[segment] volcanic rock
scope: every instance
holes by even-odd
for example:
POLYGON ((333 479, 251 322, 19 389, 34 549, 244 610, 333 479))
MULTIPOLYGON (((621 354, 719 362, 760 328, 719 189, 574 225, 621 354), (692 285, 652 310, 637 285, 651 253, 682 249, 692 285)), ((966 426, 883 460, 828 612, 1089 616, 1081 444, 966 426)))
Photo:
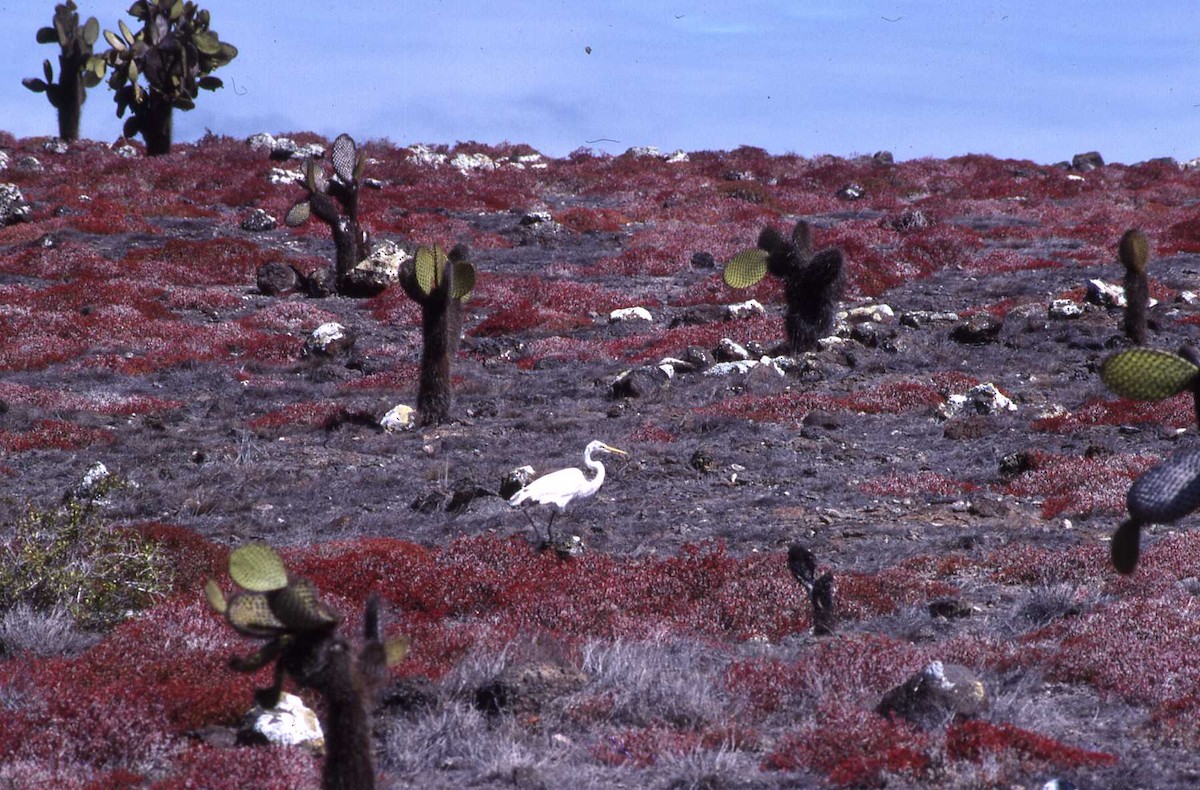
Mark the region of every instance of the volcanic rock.
POLYGON ((936 728, 955 718, 975 718, 990 707, 987 692, 982 682, 972 671, 960 665, 933 661, 928 666, 885 694, 875 711, 881 715, 901 717, 924 729, 936 728))

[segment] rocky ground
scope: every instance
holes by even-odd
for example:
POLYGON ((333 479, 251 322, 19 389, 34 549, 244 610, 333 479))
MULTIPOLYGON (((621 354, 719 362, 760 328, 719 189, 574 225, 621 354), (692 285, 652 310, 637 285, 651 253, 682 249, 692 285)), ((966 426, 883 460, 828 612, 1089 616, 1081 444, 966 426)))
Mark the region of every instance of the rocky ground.
MULTIPOLYGON (((420 314, 396 287, 372 299, 264 295, 254 282, 261 265, 279 259, 307 273, 331 259, 333 245, 319 227, 243 230, 254 207, 281 216, 301 190, 268 182, 271 167, 292 168, 241 142, 213 138, 156 160, 122 157, 95 143, 52 154, 36 140, 3 139, 8 172, 30 207, 27 218, 0 231, 0 471, 6 480, 0 522, 13 526, 28 501, 48 508, 97 461, 127 483, 102 510, 108 525, 168 525, 221 547, 264 539, 301 564, 386 537, 459 558, 488 540, 553 578, 611 568, 667 568, 698 553, 725 569, 712 598, 737 574, 762 580, 762 601, 789 600, 775 627, 761 634, 731 611, 728 624, 657 623, 648 611, 638 627, 558 626, 550 614, 501 626, 475 602, 456 616, 495 642, 447 648, 400 670, 377 730, 381 766, 394 786, 565 786, 740 786, 851 785, 1036 786, 1055 777, 1094 787, 1190 787, 1200 768, 1193 754, 1200 678, 1190 661, 1196 542, 1172 526, 1148 530, 1146 563, 1130 580, 1108 569, 1107 541, 1122 516, 1128 483, 1158 459, 1195 439, 1190 400, 1136 405, 1105 393, 1096 369, 1124 340, 1121 309, 1088 299, 1088 280, 1121 281, 1114 245, 1126 227, 1142 226, 1155 246, 1150 345, 1170 349, 1196 340, 1200 259, 1195 200, 1200 175, 1168 162, 1071 168, 977 157, 892 164, 883 159, 769 157, 754 148, 672 162, 652 154, 543 160, 522 147, 437 150, 367 146, 379 190, 363 190, 364 222, 378 235, 416 244, 471 242, 479 281, 465 312, 463 345, 454 365, 452 420, 439 426, 387 432, 378 421, 393 405, 414 402, 420 314), (780 287, 769 282, 739 293, 720 283, 720 262, 752 243, 763 224, 788 227, 799 217, 811 223, 818 246, 841 246, 850 275, 837 334, 812 353, 762 360, 782 338, 780 287), (504 473, 528 463, 540 472, 575 464, 592 438, 626 449, 628 457, 607 456, 604 488, 555 522, 587 546, 576 561, 536 554, 530 522, 497 495, 504 473), (990 691, 985 734, 960 724, 895 725, 871 712, 883 694, 933 659, 968 666, 990 691), (799 540, 835 576, 842 619, 833 637, 813 637, 804 593, 786 572, 785 547, 799 540), (480 712, 477 690, 529 667, 556 667, 573 678, 514 711, 480 712), (716 354, 724 337, 741 344, 757 367, 657 366, 696 348, 716 354), (304 351, 308 336, 329 321, 351 330, 355 343, 332 354, 304 351), (824 726, 832 742, 859 739, 844 755, 817 753, 824 726), (727 306, 755 297, 765 314, 731 318, 727 306), (651 319, 610 320, 613 309, 645 306, 651 319), (736 678, 753 670, 775 703, 736 678)), ((37 689, 13 692, 22 663, 96 661, 92 652, 37 659, 9 647, 0 695, 34 727, 37 689)), ((197 749, 180 733, 152 764, 123 755, 90 771, 164 779, 197 749)), ((37 768, 70 785, 85 771, 15 747, 0 775, 13 782, 37 768)), ((399 630, 419 620, 394 594, 389 614, 399 630)), ((447 575, 472 573, 444 559, 447 575)), ((311 780, 309 761, 289 767, 311 780)))

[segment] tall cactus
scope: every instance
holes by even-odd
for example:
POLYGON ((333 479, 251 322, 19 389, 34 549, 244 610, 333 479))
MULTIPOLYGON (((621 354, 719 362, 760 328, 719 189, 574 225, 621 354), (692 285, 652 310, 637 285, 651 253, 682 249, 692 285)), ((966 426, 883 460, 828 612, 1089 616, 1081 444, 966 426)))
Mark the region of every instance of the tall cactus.
POLYGON ((323 771, 323 787, 329 790, 369 790, 376 785, 368 707, 374 693, 386 678, 386 668, 404 658, 409 647, 406 639, 382 641, 378 599, 373 597, 367 602, 364 620, 364 645, 355 657, 348 642, 335 633, 342 619, 322 603, 310 581, 290 577, 274 548, 257 542, 239 547, 229 555, 229 574, 242 591, 227 599, 216 581, 208 580, 204 592, 211 606, 241 635, 268 640, 262 648, 246 657, 231 659, 232 668, 249 673, 275 662, 274 684, 256 693, 257 702, 265 708, 274 708, 279 699, 285 675, 291 676, 298 685, 316 690, 326 702, 324 727, 327 751, 323 771))
POLYGON ((336 248, 335 289, 338 294, 346 296, 370 296, 378 292, 380 287, 369 288, 351 276, 354 268, 370 254, 370 238, 358 221, 358 194, 366 160, 365 154, 358 151, 354 140, 347 134, 342 134, 332 144, 333 177, 329 177, 315 160, 309 159, 305 164, 305 179, 303 183, 307 195, 295 203, 284 218, 287 225, 297 228, 313 216, 329 225, 336 248))
POLYGON ((466 244, 458 244, 448 254, 440 247, 421 247, 415 256, 401 267, 399 281, 406 294, 422 308, 423 345, 417 407, 422 425, 440 424, 448 419, 451 405, 450 372, 452 358, 457 350, 461 327, 461 307, 475 286, 475 269, 468 261, 469 249, 466 244))
POLYGON ((1136 345, 1145 345, 1147 332, 1147 313, 1149 302, 1149 286, 1147 272, 1149 253, 1148 240, 1140 230, 1130 229, 1123 234, 1118 246, 1119 257, 1125 269, 1124 284, 1126 303, 1124 330, 1127 337, 1136 345))
POLYGON ((796 223, 789 240, 773 227, 766 227, 760 234, 755 248, 741 252, 732 259, 724 270, 724 281, 733 288, 746 288, 758 283, 768 272, 784 281, 787 306, 785 322, 786 341, 784 351, 790 353, 803 352, 815 348, 817 340, 832 331, 837 304, 844 289, 843 255, 840 249, 828 248, 813 255, 810 228, 802 219, 796 223))
POLYGON ((51 105, 57 109, 59 137, 66 141, 78 140, 82 108, 88 88, 98 85, 102 76, 88 63, 93 60, 93 47, 99 35, 99 23, 91 16, 81 27, 76 4, 71 0, 66 2, 56 5, 52 25, 38 29, 36 36, 37 43, 48 44, 56 43, 60 46, 58 82, 54 81, 53 67, 48 59, 43 62, 44 79, 26 78, 21 83, 31 91, 46 94, 51 105))
POLYGON ((136 34, 123 22, 119 22, 119 34, 105 29, 104 36, 110 47, 96 67, 96 73, 102 76, 107 68, 113 71, 108 83, 114 90, 118 117, 124 117, 127 110, 132 113, 124 125, 124 135, 129 138, 141 134, 150 156, 170 153, 173 134, 172 118, 174 109, 186 111, 194 108, 199 89, 216 90, 224 84, 210 73, 233 60, 239 54, 236 47, 220 40, 216 32, 210 29, 210 14, 189 0, 136 0, 127 12, 143 24, 136 34), (146 88, 139 81, 139 76, 145 79, 146 88))

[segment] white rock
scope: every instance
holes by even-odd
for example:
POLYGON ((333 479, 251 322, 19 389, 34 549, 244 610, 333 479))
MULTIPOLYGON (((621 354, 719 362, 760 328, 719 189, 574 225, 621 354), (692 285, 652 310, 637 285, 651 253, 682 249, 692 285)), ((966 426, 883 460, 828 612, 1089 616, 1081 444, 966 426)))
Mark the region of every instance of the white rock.
POLYGON ((0 227, 31 219, 32 215, 32 210, 19 188, 15 184, 5 183, 0 185, 0 227))
POLYGON ((292 154, 292 158, 317 159, 323 158, 325 154, 325 147, 317 143, 312 143, 307 145, 298 147, 292 154))
POLYGON ((416 164, 435 168, 447 162, 449 156, 434 151, 426 145, 417 144, 408 147, 416 164))
POLYGON ((1076 318, 1084 314, 1084 307, 1071 299, 1056 299, 1051 302, 1048 312, 1051 318, 1066 319, 1076 318))
POLYGON ((1124 287, 1098 279, 1088 279, 1086 287, 1086 298, 1088 302, 1105 307, 1118 307, 1122 308, 1126 306, 1124 287))
POLYGON ((264 151, 269 153, 275 149, 276 141, 273 135, 264 132, 250 136, 246 141, 247 145, 254 151, 264 151))
POLYGON ((518 164, 532 166, 540 163, 544 166, 542 154, 534 152, 534 153, 517 156, 513 161, 518 164))
POLYGON ((393 432, 412 429, 416 423, 416 410, 412 407, 405 404, 398 404, 386 413, 380 420, 380 424, 386 431, 393 432))
POLYGON ((728 305, 726 308, 726 315, 731 319, 742 319, 765 314, 765 310, 762 304, 753 298, 744 302, 728 305))
POLYGON ((133 145, 125 144, 115 149, 116 154, 121 157, 127 159, 137 158, 139 154, 138 150, 133 145))
POLYGON ((449 164, 461 173, 465 175, 476 170, 491 171, 497 169, 496 163, 489 157, 482 153, 468 154, 459 152, 449 164))
POLYGON ((666 163, 685 163, 690 161, 688 154, 682 149, 677 149, 665 158, 666 163))
POLYGON ((8 154, 0 150, 0 170, 8 169, 9 165, 10 159, 8 154))
POLYGON ((1082 182, 1086 180, 1083 176, 1075 174, 1069 174, 1066 176, 1067 180, 1073 181, 1082 182))
POLYGON ((1197 304, 1200 300, 1195 292, 1188 290, 1183 290, 1178 293, 1177 300, 1182 303, 1193 306, 1197 304))
POLYGON ((271 168, 267 176, 269 183, 276 185, 289 185, 303 183, 305 179, 304 174, 297 170, 290 170, 279 168, 271 168))
POLYGON ((977 385, 964 394, 952 394, 938 410, 940 416, 947 419, 964 413, 984 415, 994 414, 1003 411, 1017 411, 1017 406, 1013 401, 1001 393, 995 385, 989 382, 977 385))
POLYGON ((644 157, 661 157, 659 149, 654 146, 636 146, 628 149, 625 153, 637 158, 644 157))
POLYGON ((895 318, 895 313, 889 305, 880 303, 852 308, 847 311, 847 320, 851 323, 873 322, 878 323, 891 323, 895 318))
POLYGON ((256 705, 247 713, 240 729, 252 739, 259 739, 273 745, 302 746, 318 751, 324 749, 324 738, 322 729, 316 713, 306 706, 298 696, 284 692, 274 708, 266 709, 256 705))
POLYGON ((1193 169, 1200 168, 1200 156, 1182 163, 1181 167, 1185 169, 1193 169))
POLYGON ((746 348, 729 338, 722 338, 718 343, 714 355, 718 358, 723 358, 727 361, 740 361, 749 359, 750 355, 746 348))
POLYGON ((639 306, 617 309, 612 311, 609 316, 610 323, 636 320, 649 321, 653 321, 652 315, 646 308, 639 306))
POLYGON ((328 322, 317 327, 305 342, 304 349, 306 354, 320 354, 333 355, 353 345, 354 335, 338 322, 328 322))
POLYGON ((382 239, 375 243, 368 257, 354 266, 354 270, 371 274, 373 279, 383 284, 391 284, 399 281, 399 273, 401 266, 414 255, 392 240, 382 239))
POLYGON ((742 360, 716 363, 705 370, 703 375, 708 376, 728 376, 735 373, 746 374, 759 363, 755 360, 746 359, 742 360))
POLYGON ((47 153, 56 154, 64 154, 69 151, 70 147, 68 142, 57 137, 54 137, 44 143, 42 147, 47 153))

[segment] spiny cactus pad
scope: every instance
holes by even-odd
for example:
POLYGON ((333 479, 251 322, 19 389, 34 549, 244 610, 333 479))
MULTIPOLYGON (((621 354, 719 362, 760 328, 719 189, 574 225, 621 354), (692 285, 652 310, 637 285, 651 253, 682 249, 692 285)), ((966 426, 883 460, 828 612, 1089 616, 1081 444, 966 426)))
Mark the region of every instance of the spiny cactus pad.
POLYGON ((737 254, 725 267, 723 275, 724 280, 731 288, 747 288, 759 282, 767 272, 767 263, 768 253, 764 250, 755 248, 746 250, 737 254))
POLYGON ((206 598, 213 610, 221 614, 226 614, 228 605, 222 590, 214 580, 210 579, 206 582, 204 590, 206 598))
POLYGON ((1149 256, 1149 247, 1147 237, 1138 229, 1129 229, 1122 237, 1119 243, 1119 257, 1122 263, 1128 271, 1139 273, 1145 272, 1149 256))
POLYGON ((357 151, 355 142, 349 135, 343 133, 337 137, 332 146, 332 160, 335 173, 345 183, 350 183, 355 177, 355 170, 357 162, 357 151))
POLYGON ((1127 507, 1132 518, 1142 523, 1170 523, 1194 511, 1200 504, 1200 450, 1185 450, 1174 455, 1147 471, 1132 484, 1127 495, 1127 507))
POLYGON ((273 637, 287 630, 287 626, 275 616, 265 595, 260 593, 237 594, 229 601, 226 613, 227 620, 238 632, 248 636, 265 637, 273 637))
POLYGON ((277 552, 268 545, 261 543, 251 543, 239 547, 232 552, 229 559, 229 570, 231 578, 241 587, 252 592, 263 592, 280 589, 288 585, 287 572, 277 552))
POLYGON ((427 295, 431 293, 440 284, 444 267, 449 259, 446 253, 439 245, 434 247, 420 247, 417 252, 415 264, 415 274, 419 288, 427 295))
POLYGON ((1192 384, 1200 370, 1197 366, 1177 355, 1169 352, 1140 348, 1115 353, 1106 359, 1101 368, 1101 378, 1107 387, 1121 397, 1143 400, 1161 400, 1178 394, 1192 384))
POLYGON ((464 300, 469 297, 475 286, 475 269, 471 263, 464 261, 457 261, 454 265, 454 276, 452 294, 452 298, 460 300, 464 300))
POLYGON ((318 600, 317 592, 310 582, 301 579, 295 581, 283 588, 268 593, 266 597, 273 615, 289 629, 295 631, 321 630, 337 625, 341 620, 318 600))

